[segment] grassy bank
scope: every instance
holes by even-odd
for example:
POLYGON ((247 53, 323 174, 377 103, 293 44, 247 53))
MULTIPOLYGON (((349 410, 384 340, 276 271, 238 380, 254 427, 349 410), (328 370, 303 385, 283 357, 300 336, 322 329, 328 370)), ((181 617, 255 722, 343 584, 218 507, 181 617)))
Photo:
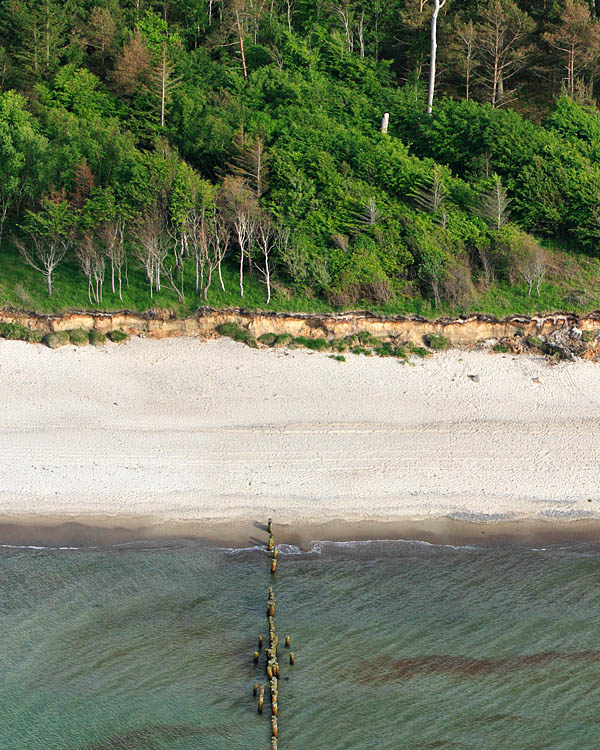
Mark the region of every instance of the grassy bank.
MULTIPOLYGON (((167 284, 150 299, 146 277, 139 266, 131 264, 128 270, 129 285, 123 284, 122 300, 111 291, 109 273, 106 278, 102 304, 91 304, 87 295, 87 284, 77 264, 71 259, 55 270, 53 295, 48 297, 42 275, 25 264, 13 249, 5 245, 0 253, 0 307, 11 307, 39 313, 60 313, 75 309, 108 311, 126 309, 142 312, 152 309, 169 309, 184 317, 205 304, 215 308, 242 307, 251 310, 266 310, 293 312, 341 312, 343 308, 334 306, 321 298, 304 296, 280 285, 274 291, 270 305, 266 305, 265 287, 256 275, 246 274, 244 282, 245 292, 243 299, 239 293, 237 269, 231 266, 223 266, 224 292, 214 280, 206 301, 194 293, 194 272, 191 262, 185 268, 185 304, 181 303, 167 284)), ((486 289, 475 289, 471 302, 462 306, 443 304, 437 307, 416 292, 397 298, 383 306, 374 306, 365 302, 352 308, 360 307, 382 314, 418 314, 430 319, 476 312, 502 317, 514 314, 531 314, 565 310, 583 314, 600 306, 600 259, 566 252, 562 249, 548 248, 549 268, 538 296, 535 291, 529 296, 525 282, 512 285, 505 281, 496 281, 486 289)))

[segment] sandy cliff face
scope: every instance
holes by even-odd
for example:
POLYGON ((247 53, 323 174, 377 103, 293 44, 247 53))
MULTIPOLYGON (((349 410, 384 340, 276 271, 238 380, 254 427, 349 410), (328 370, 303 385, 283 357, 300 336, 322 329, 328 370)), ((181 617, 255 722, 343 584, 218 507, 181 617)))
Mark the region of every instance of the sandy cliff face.
POLYGON ((600 331, 600 310, 582 317, 568 313, 558 313, 540 316, 513 316, 500 320, 489 316, 478 314, 457 318, 442 318, 432 321, 415 316, 379 316, 363 312, 353 312, 334 314, 315 314, 263 312, 254 312, 236 308, 224 310, 200 308, 194 316, 179 319, 172 311, 160 310, 138 313, 126 311, 112 312, 72 312, 59 315, 42 315, 12 310, 0 310, 0 322, 13 322, 48 332, 80 328, 104 332, 119 329, 133 335, 155 338, 182 336, 211 336, 218 325, 233 322, 247 328, 256 336, 266 333, 285 334, 315 338, 340 338, 366 330, 381 340, 398 340, 420 344, 426 334, 441 334, 458 346, 473 346, 483 341, 527 336, 546 337, 555 332, 565 330, 600 331))

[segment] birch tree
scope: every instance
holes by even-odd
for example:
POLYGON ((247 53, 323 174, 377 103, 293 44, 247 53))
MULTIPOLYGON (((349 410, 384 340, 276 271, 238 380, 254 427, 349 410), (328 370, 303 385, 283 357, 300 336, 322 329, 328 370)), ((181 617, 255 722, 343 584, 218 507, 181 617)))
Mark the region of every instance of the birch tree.
POLYGON ((65 257, 72 244, 74 219, 73 210, 63 196, 57 196, 57 199, 46 198, 42 204, 42 208, 38 213, 29 212, 24 228, 26 233, 26 238, 14 238, 14 243, 27 264, 42 274, 46 280, 48 296, 51 296, 53 289, 53 274, 55 270, 65 257))
POLYGON ((146 274, 148 280, 151 300, 155 290, 160 292, 161 286, 161 277, 164 262, 169 252, 169 239, 164 227, 164 218, 160 209, 157 205, 152 205, 146 214, 137 221, 134 230, 134 254, 146 274))
POLYGON ((251 265, 251 246, 255 236, 258 205, 255 196, 243 178, 239 177, 227 176, 222 183, 220 190, 220 199, 223 210, 231 228, 239 250, 239 277, 240 295, 244 297, 244 261, 251 265))
POLYGON ((97 230, 97 234, 98 240, 103 247, 107 258, 109 259, 111 268, 111 290, 114 295, 117 288, 119 298, 122 302, 122 278, 123 268, 126 264, 127 258, 124 238, 125 230, 125 225, 124 220, 121 216, 117 215, 112 218, 102 223, 97 230), (116 281, 117 287, 114 286, 116 281))
POLYGON ((213 213, 207 234, 207 241, 205 245, 206 253, 206 282, 203 288, 203 292, 204 300, 207 301, 207 297, 208 291, 211 285, 213 273, 217 270, 221 289, 225 291, 222 275, 222 263, 228 251, 230 243, 230 233, 229 228, 221 215, 217 213, 216 206, 213 206, 213 213))
POLYGON ((269 305, 271 298, 271 254, 276 244, 276 232, 268 215, 263 213, 257 222, 257 244, 260 254, 260 262, 257 267, 263 279, 267 289, 267 295, 266 304, 269 305))
POLYGON ((75 255, 88 282, 88 298, 91 303, 101 304, 103 296, 103 287, 105 275, 105 257, 98 246, 92 233, 86 233, 78 240, 75 251, 75 255))

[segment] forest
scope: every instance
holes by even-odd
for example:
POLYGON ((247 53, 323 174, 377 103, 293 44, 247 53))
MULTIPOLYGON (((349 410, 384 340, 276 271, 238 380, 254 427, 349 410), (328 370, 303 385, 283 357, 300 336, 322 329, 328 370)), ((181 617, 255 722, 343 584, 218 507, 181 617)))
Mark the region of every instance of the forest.
POLYGON ((431 316, 478 311, 496 314, 593 309, 600 293, 600 115, 595 103, 600 87, 600 3, 572 0, 206 0, 6 0, 0 4, 0 306, 32 310, 168 308, 186 314, 204 305, 286 310, 366 309, 431 316))

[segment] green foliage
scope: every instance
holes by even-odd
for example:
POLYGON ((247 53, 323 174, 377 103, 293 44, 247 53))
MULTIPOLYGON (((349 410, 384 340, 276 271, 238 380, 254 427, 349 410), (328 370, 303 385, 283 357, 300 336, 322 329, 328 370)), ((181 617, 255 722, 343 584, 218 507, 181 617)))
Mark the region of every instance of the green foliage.
POLYGON ((266 333, 261 335, 257 339, 257 341, 262 344, 272 347, 276 342, 278 338, 276 334, 272 333, 266 333))
POLYGON ((406 348, 409 353, 420 358, 424 358, 429 356, 430 352, 426 348, 416 345, 409 341, 406 348))
POLYGON ((248 330, 237 324, 233 323, 224 323, 217 326, 216 330, 219 335, 228 337, 238 342, 244 343, 253 348, 257 348, 257 343, 255 338, 248 330))
POLYGON ((89 343, 95 346, 101 346, 106 344, 107 338, 105 334, 101 332, 96 329, 92 329, 89 333, 89 343))
POLYGON ((10 340, 21 340, 33 343, 40 343, 44 337, 43 331, 36 329, 32 329, 28 327, 22 326, 16 323, 4 322, 0 322, 0 338, 4 338, 10 340))
POLYGON ((510 351, 508 347, 504 344, 500 343, 496 343, 498 344, 493 345, 492 350, 497 353, 507 353, 510 351))
POLYGON ((4 32, 0 63, 0 304, 26 305, 40 311, 166 307, 190 315, 198 306, 266 308, 266 269, 257 234, 250 241, 241 267, 246 274, 243 301, 237 291, 239 249, 234 217, 223 208, 223 178, 242 175, 258 204, 257 217, 275 228, 269 247, 270 309, 316 311, 367 308, 385 313, 410 312, 429 317, 477 309, 498 314, 593 306, 600 277, 599 266, 586 266, 583 257, 595 258, 600 244, 600 115, 592 100, 599 90, 591 53, 597 48, 599 24, 584 11, 578 28, 571 28, 563 6, 555 2, 542 10, 527 2, 499 4, 508 19, 520 18, 526 31, 537 27, 510 47, 501 93, 491 86, 485 48, 487 1, 448 3, 440 17, 440 63, 445 72, 436 94, 433 117, 425 117, 423 76, 428 69, 428 14, 406 2, 284 3, 246 4, 236 20, 234 5, 183 1, 162 5, 116 1, 96 3, 24 0, 0 4, 0 23, 4 32), (37 271, 14 252, 11 240, 31 248, 42 237, 46 253, 58 237, 68 241, 68 254, 52 274, 52 298, 45 300, 37 271), (460 31, 468 18, 479 41, 468 100, 464 100, 466 60, 460 31), (552 44, 568 27, 575 36, 576 59, 566 97, 558 85, 567 64, 564 48, 552 44), (217 271, 211 252, 220 230, 227 250, 217 271), (542 252, 534 235, 560 245, 558 261, 542 252), (104 283, 103 300, 92 303, 88 290, 104 283), (573 259, 571 278, 559 271, 565 255, 573 259), (379 132, 382 112, 390 112, 389 134, 379 132), (112 274, 123 281, 120 294, 112 289, 112 274), (114 252, 114 238, 122 230, 120 254, 114 252), (148 280, 160 282, 151 297, 148 280), (241 68, 241 31, 246 69, 241 68))
POLYGON ((84 329, 73 329, 68 331, 70 342, 78 346, 84 346, 90 344, 90 332, 84 329))
POLYGON ((121 330, 114 330, 107 333, 107 337, 109 338, 111 342, 116 343, 123 343, 129 340, 129 335, 121 330))
POLYGON ((293 336, 289 334, 281 334, 276 337, 274 347, 279 348, 284 348, 290 345, 293 340, 293 336))
POLYGON ((54 349, 64 346, 70 343, 70 339, 69 332, 65 331, 61 331, 59 332, 49 333, 44 336, 43 341, 49 348, 54 349))
POLYGON ((340 362, 345 362, 346 360, 345 356, 341 354, 332 354, 328 356, 330 358, 340 362))
POLYGON ((532 336, 531 335, 526 337, 525 342, 528 347, 532 349, 538 350, 542 349, 543 344, 542 340, 538 337, 532 336))
POLYGON ((427 334, 423 336, 424 342, 428 348, 438 351, 446 350, 452 347, 452 342, 447 338, 441 335, 435 334, 427 334))

